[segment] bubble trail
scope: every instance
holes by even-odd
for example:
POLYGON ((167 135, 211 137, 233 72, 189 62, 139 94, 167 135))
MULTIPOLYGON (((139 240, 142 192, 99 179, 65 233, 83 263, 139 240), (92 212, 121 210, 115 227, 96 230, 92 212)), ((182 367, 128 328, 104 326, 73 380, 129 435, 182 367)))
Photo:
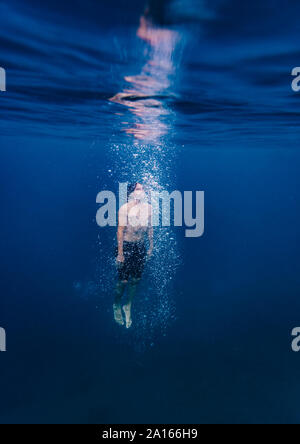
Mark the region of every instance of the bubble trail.
MULTIPOLYGON (((129 86, 111 98, 110 102, 117 106, 115 113, 121 123, 121 135, 112 136, 111 149, 113 164, 110 168, 110 175, 113 179, 117 190, 119 182, 142 182, 146 190, 157 191, 175 189, 175 173, 176 151, 172 143, 172 134, 174 127, 175 115, 168 105, 168 99, 174 95, 173 86, 177 71, 174 54, 181 40, 179 33, 173 30, 155 26, 143 15, 136 36, 144 42, 147 56, 141 74, 133 76, 127 75, 123 78, 129 86)), ((154 229, 154 242, 155 248, 154 255, 147 266, 133 307, 134 324, 130 338, 137 349, 141 350, 149 346, 155 346, 155 337, 166 335, 168 326, 175 318, 175 300, 172 290, 172 284, 180 259, 175 235, 171 227, 154 229)), ((117 334, 120 341, 128 341, 129 336, 126 336, 119 331, 117 334)))

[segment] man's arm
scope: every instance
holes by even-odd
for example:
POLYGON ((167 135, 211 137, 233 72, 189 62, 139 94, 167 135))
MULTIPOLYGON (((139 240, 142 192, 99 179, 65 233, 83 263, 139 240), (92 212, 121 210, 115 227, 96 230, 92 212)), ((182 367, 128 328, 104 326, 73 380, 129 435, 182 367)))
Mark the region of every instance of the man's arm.
POLYGON ((153 251, 153 229, 152 225, 151 228, 149 225, 148 229, 148 233, 149 245, 148 255, 151 256, 153 251))
POLYGON ((126 208, 122 207, 119 212, 118 229, 117 233, 118 245, 118 254, 117 261, 120 262, 124 262, 123 244, 124 240, 124 231, 127 223, 126 208))
POLYGON ((152 217, 152 207, 153 206, 149 205, 150 211, 149 223, 147 233, 148 231, 149 246, 148 255, 151 256, 153 252, 153 234, 152 217))
POLYGON ((118 254, 117 261, 122 262, 124 262, 123 246, 124 238, 124 228, 126 227, 118 226, 117 236, 118 242, 118 254))

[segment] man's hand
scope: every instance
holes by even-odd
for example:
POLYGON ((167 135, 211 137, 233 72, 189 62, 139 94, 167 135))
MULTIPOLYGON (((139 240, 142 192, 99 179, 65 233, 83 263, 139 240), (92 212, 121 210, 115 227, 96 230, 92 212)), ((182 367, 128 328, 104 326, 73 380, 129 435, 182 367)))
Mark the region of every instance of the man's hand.
POLYGON ((117 258, 116 259, 117 263, 124 263, 125 261, 124 254, 118 254, 117 258))
POLYGON ((152 257, 153 253, 153 247, 150 247, 147 253, 147 258, 150 259, 152 257))

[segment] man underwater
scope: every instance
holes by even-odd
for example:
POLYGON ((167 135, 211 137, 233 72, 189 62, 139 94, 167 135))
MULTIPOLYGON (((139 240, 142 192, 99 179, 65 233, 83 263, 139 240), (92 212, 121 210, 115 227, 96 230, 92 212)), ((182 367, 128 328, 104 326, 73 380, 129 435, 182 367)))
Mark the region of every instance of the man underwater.
POLYGON ((126 329, 130 328, 132 324, 131 309, 133 300, 136 294, 138 284, 142 276, 147 258, 150 258, 153 252, 152 206, 147 202, 147 198, 142 184, 136 183, 128 186, 128 202, 120 208, 119 212, 118 229, 117 235, 118 245, 116 253, 117 257, 116 260, 118 268, 118 280, 115 291, 115 297, 113 307, 115 321, 120 325, 126 324, 126 329), (127 290, 127 302, 122 308, 121 301, 126 288, 127 290), (149 245, 148 253, 145 243, 145 237, 148 233, 149 245), (123 311, 125 316, 125 321, 124 323, 123 311))

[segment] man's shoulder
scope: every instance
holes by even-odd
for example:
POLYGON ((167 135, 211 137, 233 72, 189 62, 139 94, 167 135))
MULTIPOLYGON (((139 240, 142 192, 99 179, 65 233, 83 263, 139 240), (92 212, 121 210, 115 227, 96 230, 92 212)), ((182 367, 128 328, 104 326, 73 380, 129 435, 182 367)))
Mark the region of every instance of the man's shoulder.
POLYGON ((127 212, 128 204, 127 202, 126 204, 122 205, 119 210, 119 213, 124 213, 126 210, 127 212))
POLYGON ((153 206, 149 203, 147 203, 147 207, 149 211, 152 211, 153 210, 153 206))
POLYGON ((123 205, 122 205, 119 210, 119 213, 126 213, 128 209, 128 203, 127 203, 123 205))
POLYGON ((147 217, 151 217, 153 213, 153 208, 151 204, 147 203, 145 203, 143 207, 143 212, 149 216, 147 217))

